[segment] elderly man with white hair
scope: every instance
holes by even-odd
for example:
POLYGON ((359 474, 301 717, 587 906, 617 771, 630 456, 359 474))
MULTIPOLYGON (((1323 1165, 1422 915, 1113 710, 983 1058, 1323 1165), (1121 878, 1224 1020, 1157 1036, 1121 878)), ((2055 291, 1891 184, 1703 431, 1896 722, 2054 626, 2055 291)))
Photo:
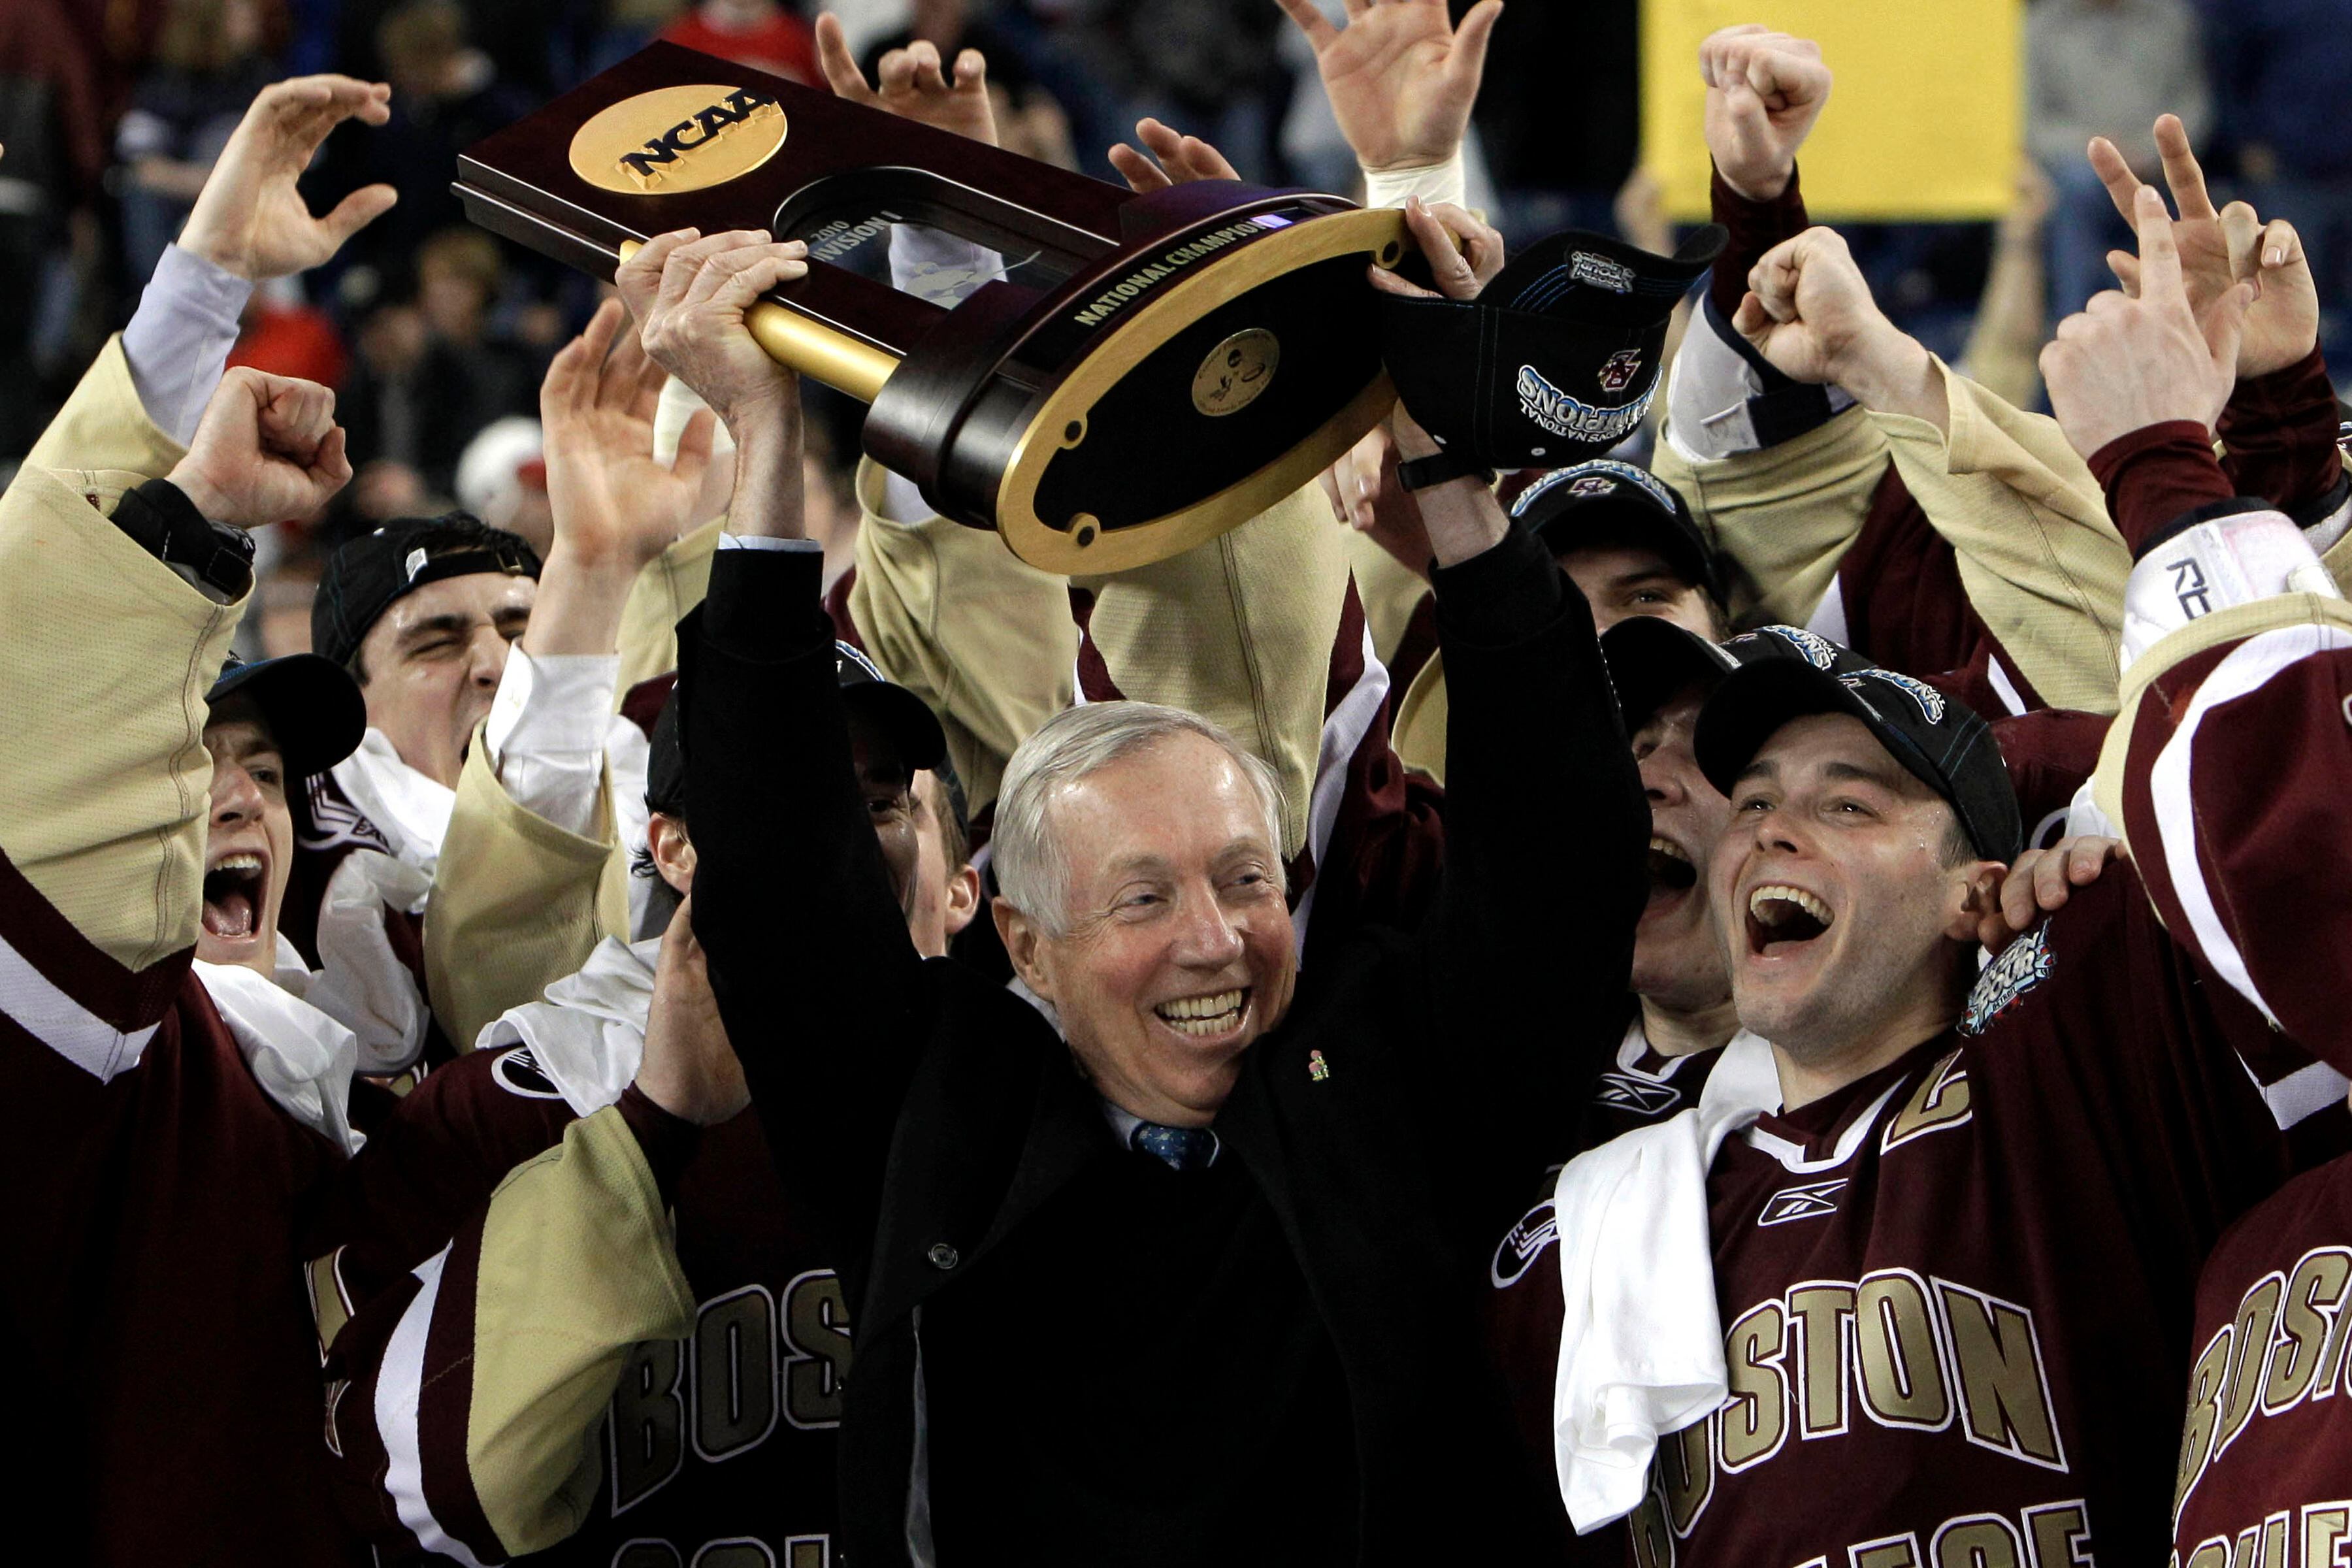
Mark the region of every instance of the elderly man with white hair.
MULTIPOLYGON (((907 762, 845 723, 814 546, 800 537, 797 390, 741 328, 743 309, 804 268, 803 247, 754 234, 657 236, 620 273, 649 351, 717 409, 738 440, 736 500, 704 605, 680 626, 682 733, 699 860, 691 913, 723 1023, 789 1188, 811 1195, 843 1267, 858 1349, 842 1420, 842 1555, 863 1565, 966 1562, 1181 1563, 1528 1560, 1543 1539, 1542 1487, 1517 1454, 1503 1390, 1475 1348, 1486 1255, 1552 1150, 1571 1088, 1607 1051, 1644 887, 1646 811, 1581 596, 1471 478, 1422 490, 1452 691, 1445 889, 1418 932, 1370 930, 1303 973, 1285 892, 1274 781, 1229 734, 1179 710, 1114 702, 1062 713, 1014 752, 997 801, 995 917, 1021 983, 1011 990, 911 947, 874 826, 906 809, 907 762)), ((1399 410, 1397 439, 1410 456, 1437 449, 1399 410)))

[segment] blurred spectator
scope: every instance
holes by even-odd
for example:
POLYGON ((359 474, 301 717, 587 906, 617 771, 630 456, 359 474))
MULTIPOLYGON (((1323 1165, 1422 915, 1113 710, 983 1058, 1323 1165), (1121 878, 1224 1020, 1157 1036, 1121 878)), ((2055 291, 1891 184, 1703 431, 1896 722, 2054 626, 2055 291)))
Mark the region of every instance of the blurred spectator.
POLYGON ((490 525, 520 535, 543 558, 553 546, 553 522, 548 491, 543 431, 539 419, 510 414, 491 422, 466 447, 456 470, 455 495, 458 505, 490 525))
POLYGON ((2352 363, 2352 120, 2343 111, 2347 84, 2352 82, 2352 0, 2200 0, 2219 113, 2217 162, 2234 160, 2241 180, 2225 184, 2222 194, 2249 199, 2265 218, 2284 218, 2295 224, 2313 267, 2323 311, 2323 345, 2332 362, 2352 363))
POLYGON ((285 26, 273 0, 173 0, 156 42, 153 65, 139 83, 115 133, 115 156, 126 170, 121 199, 126 278, 133 289, 144 284, 165 248, 176 236, 222 147, 259 89, 280 73, 269 47, 285 26))
POLYGON ((0 376, 0 463, 27 451, 45 420, 43 384, 79 374, 80 357, 69 353, 61 324, 72 315, 66 254, 69 217, 97 195, 106 159, 105 91, 95 42, 85 29, 87 8, 57 0, 10 0, 0 7, 0 297, 17 303, 0 332, 0 357, 35 373, 0 376))
POLYGON ((2028 17, 2029 145, 2054 188, 2049 223, 2049 308, 2053 319, 2079 310, 2092 294, 2116 286, 2104 258, 2110 248, 2132 243, 2132 237, 2084 155, 2091 136, 2105 136, 2120 149, 2142 180, 2158 179, 2160 172, 2150 129, 2159 113, 2178 113, 2196 144, 2210 128, 2211 106, 2200 54, 2197 21, 2184 0, 2039 0, 2028 17))
POLYGON ((814 35, 808 23, 775 0, 703 0, 660 32, 662 39, 813 86, 824 85, 816 60, 814 35))
MULTIPOLYGON (((1247 181, 1279 184, 1277 131, 1294 83, 1278 57, 1278 30, 1287 26, 1272 0, 1070 0, 1061 36, 1083 73, 1125 108, 1112 118, 1111 137, 1126 136, 1136 120, 1148 114, 1214 144, 1247 181)), ((1080 150, 1089 166, 1102 155, 1102 147, 1088 145, 1080 150)))
POLYGON ((226 362, 229 366, 248 366, 273 374, 309 380, 334 389, 342 386, 350 354, 331 317, 305 302, 299 284, 293 279, 274 279, 254 288, 240 321, 240 335, 226 362))
POLYGON ((424 510, 426 499, 454 496, 458 461, 474 436, 501 416, 527 414, 534 408, 539 369, 530 353, 488 335, 488 312, 502 281, 499 249, 490 236, 462 226, 432 237, 417 254, 415 300, 379 307, 358 334, 359 359, 339 407, 358 475, 350 503, 370 523, 424 510))
POLYGON ((500 80, 491 57, 470 45, 465 12, 452 0, 408 0, 386 16, 376 30, 375 46, 393 91, 391 121, 365 135, 330 143, 329 153, 339 165, 325 182, 334 195, 376 180, 393 184, 400 193, 400 204, 369 228, 350 249, 352 258, 376 268, 384 296, 404 293, 406 268, 431 235, 464 223, 463 210, 449 188, 459 152, 527 114, 533 106, 528 96, 500 80))
POLYGON ((1568 226, 1607 232, 1615 195, 1634 167, 1639 142, 1638 6, 1635 0, 1586 0, 1578 5, 1507 5, 1495 33, 1472 122, 1500 198, 1496 222, 1514 247, 1568 226), (1573 61, 1573 89, 1563 90, 1564 61, 1573 61))

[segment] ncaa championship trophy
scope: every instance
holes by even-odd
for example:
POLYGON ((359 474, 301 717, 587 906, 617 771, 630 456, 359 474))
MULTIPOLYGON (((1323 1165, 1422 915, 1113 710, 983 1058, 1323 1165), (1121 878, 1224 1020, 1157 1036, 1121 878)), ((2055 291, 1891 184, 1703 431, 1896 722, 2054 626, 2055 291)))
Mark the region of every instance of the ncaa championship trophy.
POLYGON ((1141 195, 670 44, 656 44, 465 153, 455 188, 475 223, 604 278, 646 239, 667 230, 759 228, 809 243, 809 270, 753 307, 751 331, 778 362, 871 405, 862 441, 868 455, 914 481, 940 514, 997 531, 1019 556, 1042 569, 1069 574, 1113 572, 1168 557, 1237 525, 1309 480, 1384 415, 1394 395, 1381 362, 1380 299, 1364 268, 1396 265, 1405 244, 1401 213, 1360 210, 1339 197, 1204 180, 1141 195), (1043 282, 988 281, 950 310, 856 270, 860 249, 898 222, 927 226, 1039 265, 1043 282))

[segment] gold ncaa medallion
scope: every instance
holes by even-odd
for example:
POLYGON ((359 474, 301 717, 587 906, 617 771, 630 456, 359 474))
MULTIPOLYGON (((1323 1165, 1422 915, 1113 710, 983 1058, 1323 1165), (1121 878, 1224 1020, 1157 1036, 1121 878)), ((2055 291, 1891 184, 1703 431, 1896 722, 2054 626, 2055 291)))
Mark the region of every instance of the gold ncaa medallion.
POLYGON ((1232 335, 1217 344, 1202 361, 1192 379, 1192 403, 1200 413, 1212 417, 1226 416, 1244 408, 1263 394, 1273 379, 1280 360, 1280 343, 1273 332, 1255 327, 1232 335))
POLYGON ((758 169, 783 145, 787 132, 786 116, 775 100, 757 90, 718 85, 680 85, 643 93, 607 107, 581 126, 571 142, 569 156, 572 172, 593 187, 624 195, 666 195, 702 190, 731 181, 758 169))

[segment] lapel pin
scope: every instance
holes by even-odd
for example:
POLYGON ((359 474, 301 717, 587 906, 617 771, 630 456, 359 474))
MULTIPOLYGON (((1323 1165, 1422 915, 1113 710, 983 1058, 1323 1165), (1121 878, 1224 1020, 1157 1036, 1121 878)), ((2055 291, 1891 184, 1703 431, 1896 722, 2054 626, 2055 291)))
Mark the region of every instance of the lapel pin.
POLYGON ((1322 1052, 1318 1048, 1309 1051, 1307 1061, 1308 1076, 1312 1081, 1322 1082, 1330 1077, 1330 1068, 1322 1052))

